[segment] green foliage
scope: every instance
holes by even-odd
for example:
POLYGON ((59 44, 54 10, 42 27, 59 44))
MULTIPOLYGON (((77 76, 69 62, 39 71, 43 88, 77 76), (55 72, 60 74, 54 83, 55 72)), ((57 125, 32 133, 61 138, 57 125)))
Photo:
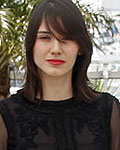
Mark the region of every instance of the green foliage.
MULTIPOLYGON (((1 0, 0 3, 1 8, 0 9, 0 23, 1 43, 1 56, 2 58, 3 51, 7 51, 3 53, 6 54, 6 58, 12 62, 16 63, 18 69, 20 65, 24 65, 25 60, 24 47, 24 39, 28 23, 29 16, 33 8, 40 0, 35 0, 37 1, 31 0, 20 0, 22 1, 16 0, 1 0), (19 55, 20 57, 18 58, 22 58, 17 62, 16 61, 16 59, 19 55), (2 23, 3 19, 6 24, 6 26, 2 23)), ((77 1, 75 3, 77 4, 83 15, 89 32, 94 44, 98 47, 99 47, 96 43, 95 41, 96 35, 95 36, 96 30, 98 34, 102 34, 102 32, 99 27, 101 26, 107 30, 111 31, 111 23, 114 21, 108 17, 108 16, 103 10, 101 11, 96 12, 92 9, 90 5, 80 5, 80 1, 75 0, 77 1)), ((1 58, 0 69, 4 66, 4 59, 1 58)))
MULTIPOLYGON (((29 17, 33 8, 40 0, 0 0, 0 71, 1 73, 3 69, 4 71, 4 65, 5 67, 8 63, 10 67, 15 66, 19 69, 20 67, 24 69, 25 63, 25 55, 24 40, 28 23, 29 17)), ((114 21, 110 18, 108 16, 103 10, 101 10, 97 12, 93 11, 93 10, 90 5, 80 5, 80 1, 76 0, 76 3, 81 11, 83 15, 89 32, 95 46, 99 48, 99 46, 95 41, 96 37, 95 33, 102 34, 102 30, 100 30, 100 26, 101 27, 109 31, 111 31, 111 24, 114 21)))
POLYGON ((82 5, 80 4, 80 0, 76 0, 76 3, 78 7, 82 13, 83 16, 87 27, 89 33, 92 41, 95 47, 101 50, 100 45, 99 47, 99 43, 96 42, 98 39, 100 37, 104 39, 103 32, 105 31, 109 32, 110 36, 111 34, 111 39, 113 35, 112 29, 114 22, 114 21, 104 9, 102 8, 98 10, 93 9, 91 5, 82 5))
POLYGON ((102 92, 104 91, 103 86, 104 81, 101 79, 92 79, 90 80, 91 86, 91 87, 97 91, 102 92))

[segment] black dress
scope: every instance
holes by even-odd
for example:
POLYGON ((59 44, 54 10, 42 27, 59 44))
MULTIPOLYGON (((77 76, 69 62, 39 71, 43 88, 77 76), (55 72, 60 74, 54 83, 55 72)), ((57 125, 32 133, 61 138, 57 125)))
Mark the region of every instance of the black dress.
MULTIPOLYGON (((113 135, 110 128, 112 112, 113 112, 113 106, 115 106, 114 111, 119 111, 119 103, 117 99, 109 94, 105 93, 102 93, 99 99, 94 102, 90 103, 85 102, 76 100, 72 98, 66 100, 54 101, 49 101, 43 100, 41 104, 34 103, 29 101, 21 94, 17 94, 10 97, 0 102, 0 113, 4 121, 8 134, 8 145, 7 143, 8 150, 111 150, 111 145, 113 137, 111 136, 113 135)), ((120 132, 120 124, 115 126, 116 132, 120 132)), ((117 118, 120 123, 120 115, 114 116, 116 121, 117 118)), ((120 139, 117 139, 117 144, 119 145, 120 139)), ((117 112, 113 114, 118 114, 117 112)), ((120 150, 119 148, 116 150, 120 150)), ((120 138, 119 136, 116 137, 120 138)))

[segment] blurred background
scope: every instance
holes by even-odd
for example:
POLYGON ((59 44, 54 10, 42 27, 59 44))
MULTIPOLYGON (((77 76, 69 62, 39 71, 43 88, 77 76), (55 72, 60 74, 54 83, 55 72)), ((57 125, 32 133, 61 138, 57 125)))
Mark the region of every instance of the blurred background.
MULTIPOLYGON (((103 92, 107 92, 111 93, 120 99, 120 1, 118 0, 76 0, 72 0, 76 4, 82 13, 86 23, 87 28, 93 43, 94 51, 91 63, 88 70, 88 76, 91 82, 91 86, 97 90, 103 92)), ((26 74, 26 66, 25 51, 24 42, 29 16, 33 7, 41 0, 0 0, 0 100, 8 96, 8 95, 16 93, 18 89, 22 88, 24 86, 26 74)))

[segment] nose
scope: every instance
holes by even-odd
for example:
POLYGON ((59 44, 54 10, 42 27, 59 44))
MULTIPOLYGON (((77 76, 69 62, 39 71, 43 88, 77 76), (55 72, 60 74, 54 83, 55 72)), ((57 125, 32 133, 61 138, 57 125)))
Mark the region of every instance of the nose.
POLYGON ((62 51, 60 42, 56 39, 52 42, 51 50, 50 51, 52 55, 61 55, 61 51, 62 51))

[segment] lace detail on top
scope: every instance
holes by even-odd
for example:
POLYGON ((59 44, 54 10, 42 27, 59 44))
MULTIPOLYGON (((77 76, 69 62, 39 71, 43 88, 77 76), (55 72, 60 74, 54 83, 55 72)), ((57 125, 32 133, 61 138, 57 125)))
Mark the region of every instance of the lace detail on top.
POLYGON ((4 121, 8 134, 8 150, 119 150, 120 141, 120 137, 118 133, 120 132, 120 123, 119 104, 118 100, 109 94, 103 93, 99 99, 92 103, 88 103, 81 101, 80 102, 72 98, 62 101, 42 101, 41 105, 31 102, 29 102, 22 94, 18 94, 11 97, 0 102, 0 113, 4 121))

